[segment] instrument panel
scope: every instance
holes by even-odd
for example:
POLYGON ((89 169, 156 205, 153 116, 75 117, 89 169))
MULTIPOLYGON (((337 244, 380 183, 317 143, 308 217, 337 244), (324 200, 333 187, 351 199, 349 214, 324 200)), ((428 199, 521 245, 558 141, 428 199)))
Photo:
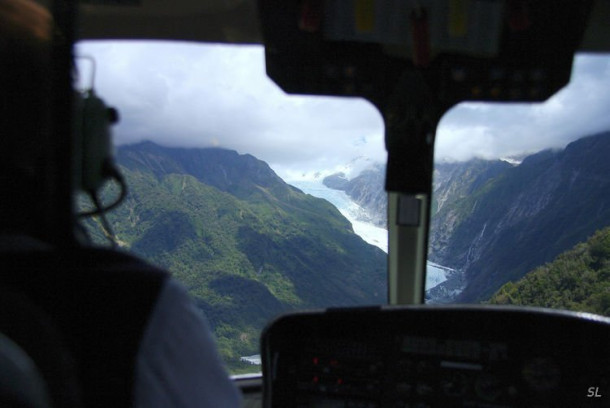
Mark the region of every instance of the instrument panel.
POLYGON ((430 306, 332 310, 283 316, 272 323, 263 334, 262 349, 265 407, 350 408, 391 408, 471 407, 475 408, 593 406, 610 406, 610 319, 591 315, 526 308, 430 306))

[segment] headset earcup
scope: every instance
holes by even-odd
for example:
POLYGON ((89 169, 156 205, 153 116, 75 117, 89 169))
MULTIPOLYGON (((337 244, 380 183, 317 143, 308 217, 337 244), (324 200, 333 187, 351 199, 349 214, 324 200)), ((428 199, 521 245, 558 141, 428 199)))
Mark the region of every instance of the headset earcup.
POLYGON ((84 97, 79 94, 75 101, 76 114, 75 119, 74 151, 75 155, 75 183, 81 190, 89 192, 98 190, 111 175, 108 170, 108 166, 112 166, 113 160, 110 125, 117 121, 117 115, 115 110, 107 107, 103 100, 96 96, 93 91, 88 91, 84 97))

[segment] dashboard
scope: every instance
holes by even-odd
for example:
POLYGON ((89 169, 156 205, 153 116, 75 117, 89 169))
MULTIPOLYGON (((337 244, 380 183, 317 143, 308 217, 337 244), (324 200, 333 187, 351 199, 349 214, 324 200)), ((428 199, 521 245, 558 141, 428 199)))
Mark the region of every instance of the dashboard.
POLYGON ((594 315, 541 309, 481 306, 409 306, 356 309, 340 309, 292 314, 281 317, 268 326, 262 337, 264 407, 343 408, 418 407, 472 407, 489 408, 512 407, 563 407, 610 406, 610 319, 594 315))

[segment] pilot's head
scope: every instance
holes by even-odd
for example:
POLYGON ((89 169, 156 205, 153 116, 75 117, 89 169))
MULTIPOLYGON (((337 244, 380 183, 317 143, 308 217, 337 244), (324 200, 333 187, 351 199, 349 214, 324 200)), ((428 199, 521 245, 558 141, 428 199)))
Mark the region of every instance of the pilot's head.
POLYGON ((49 127, 50 100, 51 42, 53 26, 52 18, 48 10, 29 0, 0 0, 0 186, 2 193, 0 204, 0 231, 31 228, 38 222, 36 213, 40 210, 40 189, 36 184, 40 174, 49 127))

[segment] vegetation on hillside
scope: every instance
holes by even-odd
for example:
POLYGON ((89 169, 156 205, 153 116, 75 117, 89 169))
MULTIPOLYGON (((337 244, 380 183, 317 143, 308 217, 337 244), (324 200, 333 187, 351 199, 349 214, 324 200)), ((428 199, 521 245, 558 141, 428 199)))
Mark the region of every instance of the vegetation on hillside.
MULTIPOLYGON (((186 286, 214 330, 220 351, 234 373, 261 368, 240 362, 240 357, 259 353, 259 332, 275 315, 292 309, 386 303, 385 255, 381 250, 368 244, 353 232, 351 224, 327 201, 310 196, 283 182, 265 163, 250 156, 219 149, 172 149, 146 143, 119 148, 117 157, 130 191, 123 204, 107 216, 122 248, 168 270, 186 286)), ((107 242, 99 228, 99 220, 93 218, 86 223, 92 239, 99 243, 107 242)), ((111 188, 106 193, 108 201, 117 194, 111 188)))
MULTIPOLYGON (((591 236, 599 228, 610 224, 610 163, 607 159, 610 149, 610 131, 576 140, 562 150, 541 152, 528 156, 517 166, 499 166, 488 177, 478 178, 477 173, 482 170, 466 163, 465 168, 474 170, 465 180, 479 179, 477 183, 464 185, 459 177, 444 177, 450 193, 438 194, 446 199, 438 212, 432 216, 431 241, 431 261, 462 271, 465 287, 459 295, 442 300, 449 302, 469 303, 487 301, 504 283, 516 281, 535 268, 551 261, 560 254, 591 236)), ((466 173, 458 168, 454 170, 455 176, 466 173)), ((445 288, 452 282, 440 284, 445 288)))
POLYGON ((545 307, 590 312, 610 317, 610 227, 597 232, 586 242, 578 244, 572 249, 559 255, 554 261, 536 269, 515 283, 510 282, 501 287, 499 291, 491 297, 490 303, 545 307))

